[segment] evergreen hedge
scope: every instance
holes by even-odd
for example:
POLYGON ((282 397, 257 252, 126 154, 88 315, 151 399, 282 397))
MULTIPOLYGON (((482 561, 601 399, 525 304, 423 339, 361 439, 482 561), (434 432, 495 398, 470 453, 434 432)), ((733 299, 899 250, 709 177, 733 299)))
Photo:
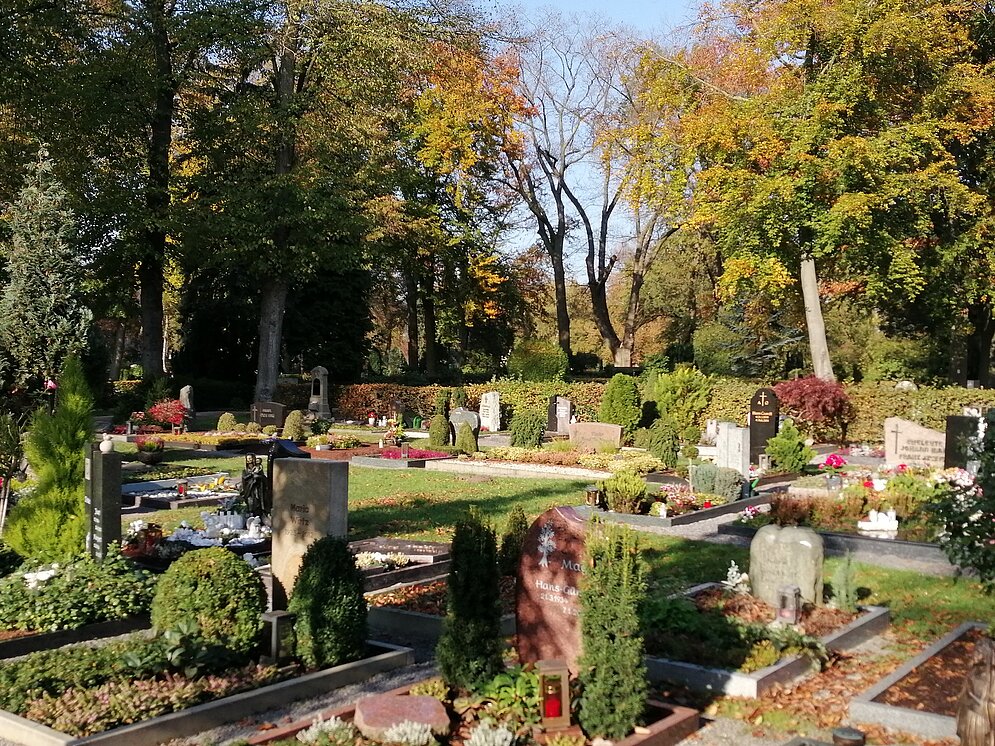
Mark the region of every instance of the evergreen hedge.
POLYGON ((635 379, 631 376, 616 373, 605 387, 599 409, 598 420, 602 422, 620 425, 623 430, 623 441, 629 442, 642 414, 639 390, 635 379))

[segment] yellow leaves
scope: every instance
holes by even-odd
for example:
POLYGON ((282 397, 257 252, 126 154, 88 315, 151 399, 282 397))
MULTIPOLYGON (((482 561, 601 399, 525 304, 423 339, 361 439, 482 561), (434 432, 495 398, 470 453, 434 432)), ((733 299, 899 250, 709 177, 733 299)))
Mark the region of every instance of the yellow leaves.
POLYGON ((465 304, 467 326, 473 326, 475 319, 491 319, 499 317, 503 311, 502 307, 498 300, 494 297, 502 285, 509 280, 503 272, 498 255, 491 253, 481 253, 470 257, 467 275, 474 287, 476 292, 465 304))
POLYGON ((786 289, 796 282, 779 258, 772 256, 760 256, 752 254, 743 254, 725 260, 723 273, 719 280, 717 291, 721 300, 728 301, 744 290, 760 294, 768 298, 772 306, 778 307, 782 301, 786 289))

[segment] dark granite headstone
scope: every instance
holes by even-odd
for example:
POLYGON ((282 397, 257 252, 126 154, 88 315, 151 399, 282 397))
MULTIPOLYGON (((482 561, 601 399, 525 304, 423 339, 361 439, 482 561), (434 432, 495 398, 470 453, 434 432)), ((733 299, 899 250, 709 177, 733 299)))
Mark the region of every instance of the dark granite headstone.
POLYGON ((979 443, 979 430, 980 418, 972 416, 952 415, 946 417, 946 435, 944 451, 944 468, 950 468, 955 467, 967 469, 970 462, 977 460, 977 450, 979 443))
POLYGON ((750 403, 749 421, 750 435, 750 462, 758 465, 760 455, 764 453, 769 439, 777 435, 779 419, 779 402, 773 389, 767 388, 761 388, 755 392, 750 403))
POLYGON ((573 673, 577 672, 577 659, 582 651, 579 621, 579 589, 583 568, 586 539, 586 522, 573 507, 557 507, 539 516, 526 535, 518 572, 516 591, 516 613, 517 647, 522 664, 543 659, 564 659, 573 673))
POLYGON ((103 453, 93 446, 85 461, 85 503, 87 522, 86 549, 88 555, 94 558, 101 559, 106 556, 108 546, 113 542, 121 542, 121 456, 115 452, 103 453))
POLYGON ((285 405, 275 402, 254 402, 250 408, 250 418, 252 422, 258 423, 261 427, 274 426, 279 428, 283 426, 285 419, 285 405))
POLYGON ((547 416, 547 432, 562 434, 568 434, 568 430, 573 412, 573 406, 571 401, 565 397, 557 395, 549 397, 547 416))

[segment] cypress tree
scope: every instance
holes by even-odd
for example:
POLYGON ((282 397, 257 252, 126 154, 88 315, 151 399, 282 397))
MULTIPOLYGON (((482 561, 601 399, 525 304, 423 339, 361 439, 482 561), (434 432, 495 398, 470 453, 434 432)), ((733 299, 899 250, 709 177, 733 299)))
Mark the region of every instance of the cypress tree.
POLYGON ((74 243, 76 233, 74 217, 67 204, 66 192, 56 178, 47 151, 42 146, 35 161, 30 164, 24 186, 10 212, 11 240, 3 247, 7 277, 0 299, 0 345, 14 362, 16 378, 21 385, 34 378, 57 378, 65 358, 79 355, 84 351, 92 315, 82 300, 83 268, 76 254, 74 243))

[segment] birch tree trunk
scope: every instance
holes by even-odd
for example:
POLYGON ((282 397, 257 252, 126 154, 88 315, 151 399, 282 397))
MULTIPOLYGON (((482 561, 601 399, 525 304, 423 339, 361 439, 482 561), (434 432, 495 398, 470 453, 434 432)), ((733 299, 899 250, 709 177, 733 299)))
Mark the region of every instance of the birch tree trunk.
POLYGON ((815 376, 823 380, 836 381, 829 353, 825 327, 819 295, 815 258, 809 253, 804 253, 801 260, 800 278, 811 357, 815 376))

